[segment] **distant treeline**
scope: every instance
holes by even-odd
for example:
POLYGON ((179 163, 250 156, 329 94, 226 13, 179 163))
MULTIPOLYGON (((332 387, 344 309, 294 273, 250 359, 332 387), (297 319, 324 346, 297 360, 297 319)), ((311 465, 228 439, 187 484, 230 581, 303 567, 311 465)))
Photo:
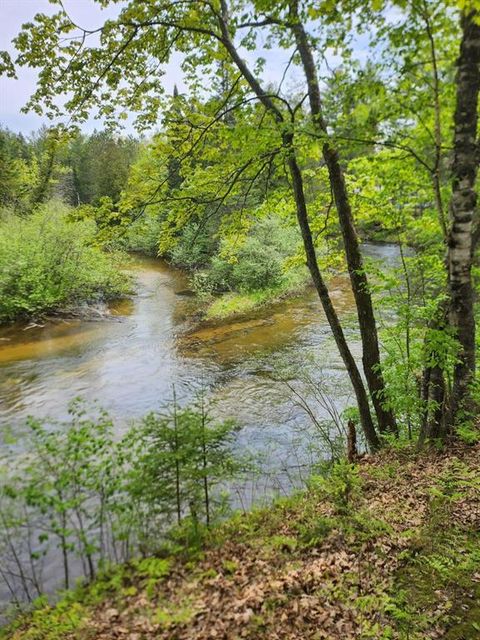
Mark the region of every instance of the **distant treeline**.
POLYGON ((137 157, 140 141, 132 136, 118 136, 105 131, 96 131, 89 136, 81 133, 67 137, 57 130, 44 127, 28 136, 0 127, 0 207, 23 213, 53 197, 57 197, 74 206, 85 204, 97 205, 102 197, 110 197, 115 203, 127 181, 130 167, 137 157))

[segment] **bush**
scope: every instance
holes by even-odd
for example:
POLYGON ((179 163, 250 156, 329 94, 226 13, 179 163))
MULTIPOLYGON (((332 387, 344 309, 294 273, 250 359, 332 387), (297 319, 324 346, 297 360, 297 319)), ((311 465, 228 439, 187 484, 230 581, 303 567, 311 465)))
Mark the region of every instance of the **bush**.
POLYGON ((194 288, 201 293, 222 293, 228 291, 247 293, 280 287, 288 276, 284 269, 285 260, 295 254, 298 246, 299 240, 296 230, 283 226, 279 218, 272 216, 258 222, 251 230, 237 254, 235 262, 231 262, 217 255, 212 258, 208 269, 195 277, 193 283, 194 288))
POLYGON ((93 221, 71 221, 68 216, 70 209, 59 202, 50 202, 28 217, 23 218, 7 213, 0 222, 0 322, 50 311, 82 302, 115 297, 127 292, 128 282, 119 270, 118 257, 113 254, 106 254, 95 242, 96 227, 93 221))
POLYGON ((283 267, 283 259, 277 247, 263 243, 258 237, 254 236, 248 238, 244 246, 240 252, 238 261, 234 266, 232 272, 232 282, 235 289, 241 292, 249 292, 278 286, 282 283, 283 267))
POLYGON ((150 256, 158 257, 158 246, 161 229, 161 222, 158 215, 145 214, 130 225, 125 235, 119 238, 117 245, 123 250, 136 252, 150 256))
POLYGON ((197 293, 224 293, 233 289, 233 280, 232 276, 233 270, 233 265, 227 261, 215 255, 212 259, 208 270, 194 274, 193 281, 193 286, 197 293))
POLYGON ((192 222, 186 224, 177 243, 170 252, 171 262, 177 266, 191 270, 203 267, 208 263, 210 258, 217 248, 218 242, 215 237, 215 231, 211 225, 200 226, 198 223, 192 222))

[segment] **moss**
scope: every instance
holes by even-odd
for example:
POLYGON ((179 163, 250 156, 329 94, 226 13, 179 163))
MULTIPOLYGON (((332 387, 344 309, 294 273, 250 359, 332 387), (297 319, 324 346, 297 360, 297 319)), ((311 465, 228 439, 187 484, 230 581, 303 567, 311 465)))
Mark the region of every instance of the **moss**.
POLYGON ((480 638, 480 587, 477 587, 473 593, 454 603, 451 612, 452 623, 444 636, 444 640, 469 640, 475 638, 480 638))
POLYGON ((397 573, 390 606, 390 611, 396 622, 399 630, 406 632, 413 628, 419 633, 428 631, 436 624, 446 627, 445 640, 469 640, 479 636, 475 635, 480 629, 476 629, 480 621, 480 585, 475 585, 473 579, 480 556, 479 536, 475 532, 461 533, 454 528, 447 528, 442 535, 442 540, 436 539, 430 541, 426 549, 411 555, 404 566, 397 573))

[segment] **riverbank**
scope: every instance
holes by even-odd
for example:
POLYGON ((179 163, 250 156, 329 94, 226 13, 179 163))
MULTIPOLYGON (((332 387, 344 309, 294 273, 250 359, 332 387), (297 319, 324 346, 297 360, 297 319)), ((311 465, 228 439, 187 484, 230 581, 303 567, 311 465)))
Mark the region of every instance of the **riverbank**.
MULTIPOLYGON (((120 315, 114 310, 127 304, 140 293, 138 286, 135 286, 135 273, 144 262, 165 266, 175 274, 182 288, 175 292, 188 303, 184 305, 185 332, 189 333, 208 327, 216 327, 238 321, 254 319, 264 315, 284 301, 300 300, 314 289, 308 273, 295 270, 289 273, 279 285, 248 292, 231 291, 216 295, 196 293, 189 285, 190 273, 170 264, 166 261, 137 252, 131 252, 131 262, 126 261, 125 255, 119 254, 116 265, 123 278, 115 281, 115 287, 108 285, 101 295, 89 300, 81 299, 70 301, 50 307, 46 306, 34 312, 21 315, 13 319, 22 328, 41 325, 53 319, 76 320, 98 320, 120 315)), ((342 294, 351 290, 347 274, 340 273, 331 277, 329 285, 334 303, 340 287, 342 294)), ((380 242, 376 244, 365 243, 367 255, 376 247, 389 250, 397 244, 380 242)), ((13 325, 12 319, 2 324, 0 316, 0 329, 13 325)))
POLYGON ((70 302, 66 305, 50 307, 31 314, 23 314, 0 323, 0 331, 7 333, 11 331, 28 331, 35 328, 40 328, 61 322, 77 321, 84 322, 90 322, 103 321, 118 318, 120 314, 116 312, 116 308, 125 308, 130 306, 135 294, 133 286, 127 285, 123 290, 109 296, 75 302, 70 302))
POLYGON ((29 217, 18 217, 8 212, 0 219, 0 327, 17 322, 40 322, 49 316, 76 317, 89 318, 99 308, 111 301, 126 297, 132 293, 132 284, 126 269, 129 258, 123 253, 109 251, 98 241, 96 223, 91 220, 75 220, 72 216, 72 209, 58 201, 51 201, 39 207, 29 217))
POLYGON ((310 277, 307 273, 297 269, 286 273, 279 284, 249 291, 243 290, 239 291, 233 290, 221 293, 197 292, 194 288, 188 291, 192 298, 193 303, 187 318, 190 330, 210 326, 217 326, 223 323, 254 318, 283 301, 303 297, 308 290, 313 288, 310 277))
MULTIPOLYGON (((314 287, 309 274, 306 270, 293 269, 285 274, 280 284, 270 287, 247 292, 233 291, 215 295, 210 294, 198 295, 191 291, 195 297, 188 318, 189 324, 188 331, 193 331, 211 326, 215 327, 237 321, 253 319, 262 316, 283 302, 303 298, 310 292, 314 292, 314 287)), ((390 243, 388 236, 379 236, 378 240, 365 239, 361 248, 366 258, 383 260, 388 267, 395 268, 399 259, 399 245, 394 237, 390 243)), ((351 288, 348 273, 344 272, 330 273, 327 282, 330 294, 335 306, 340 292, 341 296, 350 296, 351 288)), ((410 256, 411 248, 404 249, 410 256)))
POLYGON ((170 548, 156 556, 117 567, 90 586, 68 593, 54 608, 40 602, 35 611, 2 632, 0 637, 12 640, 59 640, 154 639, 200 640, 218 638, 318 639, 358 638, 422 640, 440 638, 447 640, 480 638, 480 575, 478 571, 480 552, 478 533, 480 522, 480 446, 469 447, 459 444, 450 446, 449 453, 431 452, 420 454, 409 448, 366 457, 356 466, 341 464, 327 479, 312 479, 309 490, 264 509, 235 517, 207 534, 201 544, 172 553, 170 548))
POLYGON ((230 292, 208 300, 200 301, 194 312, 190 317, 190 328, 196 329, 208 326, 215 326, 239 320, 251 319, 265 312, 286 300, 300 299, 309 290, 313 288, 310 282, 305 281, 295 287, 289 286, 265 289, 248 293, 230 292))

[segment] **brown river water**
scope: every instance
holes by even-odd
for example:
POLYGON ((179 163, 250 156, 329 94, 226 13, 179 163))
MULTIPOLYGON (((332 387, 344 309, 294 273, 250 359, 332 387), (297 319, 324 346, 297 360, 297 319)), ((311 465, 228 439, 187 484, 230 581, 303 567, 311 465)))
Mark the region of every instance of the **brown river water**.
MULTIPOLYGON (((109 411, 120 429, 149 411, 159 409, 172 398, 172 384, 181 402, 187 401, 199 387, 207 389, 219 415, 236 419, 242 428, 239 434, 239 446, 270 452, 275 442, 275 458, 290 457, 292 440, 298 440, 298 430, 308 423, 305 412, 299 409, 278 373, 287 371, 292 384, 300 384, 300 379, 309 367, 339 411, 350 401, 351 394, 343 367, 315 292, 309 290, 299 298, 283 301, 253 318, 233 321, 223 325, 186 331, 186 319, 193 300, 182 293, 189 287, 186 275, 159 260, 135 257, 132 265, 138 293, 131 299, 112 305, 108 316, 89 320, 59 319, 46 322, 43 326, 17 325, 0 329, 0 424, 12 428, 21 439, 27 416, 65 419, 69 402, 77 396, 98 404, 109 411)), ((339 276, 329 283, 336 308, 343 317, 353 316, 353 298, 346 276, 339 276)), ((395 245, 365 245, 365 254, 388 263, 395 263, 399 252, 395 245)), ((354 322, 350 321, 346 328, 354 353, 359 356, 358 338, 354 322)))

